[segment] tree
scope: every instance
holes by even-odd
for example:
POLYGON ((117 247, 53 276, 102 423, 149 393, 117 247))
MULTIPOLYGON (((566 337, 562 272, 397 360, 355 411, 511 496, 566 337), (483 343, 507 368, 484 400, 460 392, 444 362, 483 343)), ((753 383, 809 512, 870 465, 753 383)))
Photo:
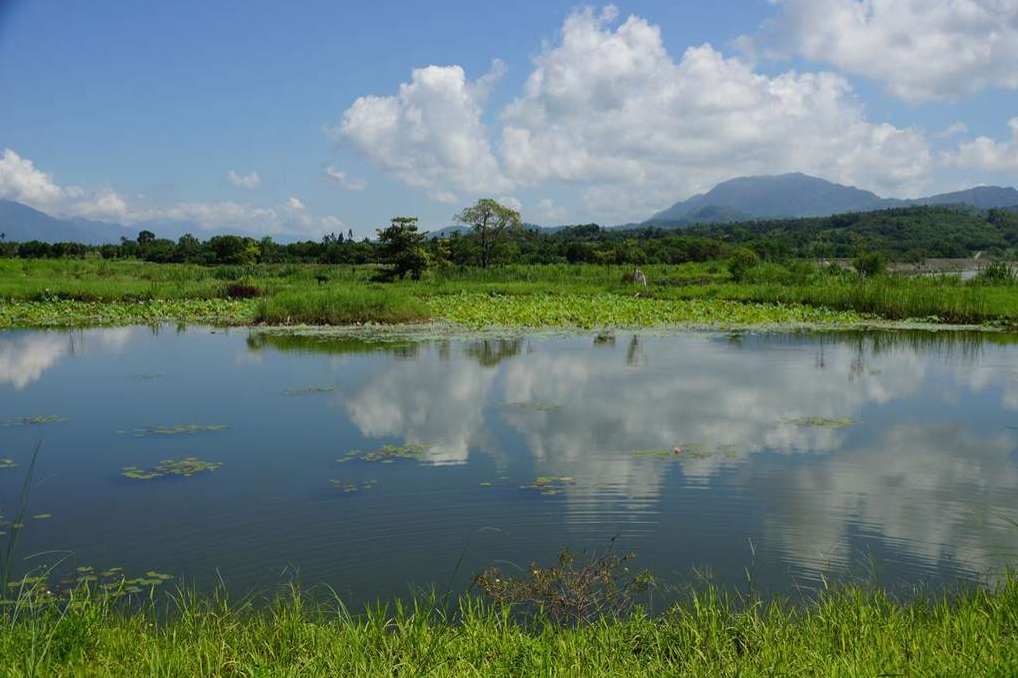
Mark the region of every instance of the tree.
POLYGON ((430 260, 425 245, 426 235, 417 231, 417 217, 394 217, 389 227, 378 230, 380 245, 380 258, 389 268, 384 270, 380 277, 386 281, 394 278, 403 279, 408 273, 413 280, 419 280, 430 260))
POLYGON ((154 241, 155 239, 155 234, 148 230, 143 230, 138 233, 137 240, 138 244, 143 246, 154 241))
POLYGON ((501 251, 514 235, 522 231, 522 225, 519 213, 491 199, 481 199, 475 205, 465 209, 455 217, 458 222, 468 226, 472 229, 472 234, 477 241, 480 265, 485 268, 496 262, 501 251))
POLYGON ((887 262, 883 254, 879 252, 869 252, 861 254, 854 259, 853 266, 859 274, 865 277, 872 277, 881 275, 887 270, 887 262))

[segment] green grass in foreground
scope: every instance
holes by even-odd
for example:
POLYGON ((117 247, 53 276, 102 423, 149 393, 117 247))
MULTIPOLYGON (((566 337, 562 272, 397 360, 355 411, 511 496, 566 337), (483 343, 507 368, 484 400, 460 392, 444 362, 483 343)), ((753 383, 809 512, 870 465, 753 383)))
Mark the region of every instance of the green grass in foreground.
POLYGON ((447 613, 426 598, 414 604, 377 607, 353 618, 342 607, 311 604, 296 593, 265 607, 227 602, 224 597, 180 594, 133 609, 87 598, 36 612, 9 608, 0 615, 0 676, 160 676, 164 677, 223 676, 679 676, 923 676, 1018 676, 1018 580, 1010 578, 993 591, 978 590, 899 603, 881 591, 853 588, 823 593, 809 606, 796 608, 783 603, 738 603, 714 588, 701 589, 659 617, 636 615, 617 620, 605 619, 576 627, 517 621, 505 610, 495 609, 475 598, 462 600, 459 613, 447 613))

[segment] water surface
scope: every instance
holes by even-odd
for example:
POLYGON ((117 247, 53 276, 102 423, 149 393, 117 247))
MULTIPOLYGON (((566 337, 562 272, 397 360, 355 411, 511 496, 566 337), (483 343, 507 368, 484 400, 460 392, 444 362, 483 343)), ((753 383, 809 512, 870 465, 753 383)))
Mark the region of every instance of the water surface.
MULTIPOLYGON (((815 586, 821 577, 869 571, 883 583, 982 581, 1018 554, 1018 530, 999 516, 1018 518, 1018 347, 1002 335, 884 333, 593 335, 389 343, 256 335, 243 330, 117 328, 79 331, 0 332, 0 457, 19 465, 0 469, 0 512, 10 521, 32 446, 43 441, 30 513, 51 517, 27 520, 20 554, 60 550, 63 568, 122 566, 129 575, 156 569, 208 585, 220 577, 237 590, 269 588, 296 574, 306 584, 327 583, 353 602, 400 595, 412 584, 467 585, 471 574, 493 564, 551 562, 559 548, 600 549, 613 537, 662 579, 681 584, 696 567, 724 585, 745 587, 748 573, 757 588, 779 593, 815 586), (152 469, 162 460, 190 457, 223 464, 218 470, 143 480, 124 477, 122 468, 152 469), (388 445, 427 447, 417 459, 364 460, 347 454, 388 445), (174 434, 153 432, 173 425, 213 428, 174 434), (22 425, 21 418, 43 416, 63 420, 22 425)), ((27 567, 56 559, 51 553, 22 563, 27 567)))

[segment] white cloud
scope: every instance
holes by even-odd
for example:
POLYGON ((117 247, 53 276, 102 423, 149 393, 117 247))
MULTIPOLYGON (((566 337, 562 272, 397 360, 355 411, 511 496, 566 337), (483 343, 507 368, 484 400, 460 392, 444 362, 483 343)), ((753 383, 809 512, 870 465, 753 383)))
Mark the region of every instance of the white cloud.
POLYGON ((436 190, 428 192, 428 198, 435 202, 447 204, 454 204, 459 202, 459 197, 454 193, 448 191, 436 190))
POLYGON ((510 196, 504 196, 497 199, 497 202, 503 206, 518 212, 522 211, 523 207, 522 202, 518 198, 510 196))
POLYGON ((549 198, 543 198, 538 203, 536 209, 533 214, 536 219, 543 221, 551 221, 560 222, 565 219, 567 215, 567 211, 564 207, 556 206, 553 200, 549 198))
POLYGON ((344 190, 355 191, 362 191, 367 188, 367 180, 350 178, 345 171, 339 170, 329 164, 324 170, 324 174, 326 178, 344 190))
POLYGON ((483 102, 492 84, 504 69, 500 62, 494 62, 491 73, 473 82, 467 80, 464 70, 459 66, 431 66, 412 70, 411 82, 401 84, 397 96, 361 96, 343 115, 339 126, 325 130, 334 139, 347 142, 386 171, 408 185, 429 190, 440 196, 454 190, 472 193, 506 190, 512 187, 502 172, 490 146, 487 129, 481 120, 483 102))
POLYGON ((779 16, 765 23, 760 36, 740 38, 741 44, 748 49, 773 55, 799 54, 809 59, 831 63, 841 70, 881 81, 893 95, 908 101, 956 99, 991 87, 1018 88, 1018 0, 776 0, 781 7, 779 16))
POLYGON ((51 175, 36 168, 33 162, 8 148, 0 159, 0 198, 17 201, 41 210, 60 215, 84 216, 94 218, 123 218, 127 213, 126 201, 119 195, 108 189, 90 192, 76 186, 61 186, 54 181, 51 175))
POLYGON ((973 169, 993 173, 1018 174, 1018 116, 1009 120, 1008 125, 1011 131, 1011 139, 1007 141, 998 141, 986 136, 981 136, 972 141, 959 143, 957 152, 944 155, 944 160, 946 165, 973 169))
POLYGON ((935 135, 939 138, 945 139, 967 134, 969 130, 968 126, 962 122, 957 122, 950 125, 940 132, 935 135))
POLYGON ((341 220, 333 216, 320 216, 309 213, 299 199, 292 197, 281 207, 264 207, 228 201, 220 202, 179 202, 167 205, 152 205, 139 196, 130 200, 109 189, 89 191, 74 185, 65 186, 56 183, 50 175, 35 167, 34 162, 7 148, 0 159, 0 198, 14 200, 51 214, 63 216, 113 219, 126 224, 157 221, 188 221, 203 229, 209 230, 228 228, 251 233, 284 234, 303 236, 315 236, 346 227, 341 220))
POLYGON ((260 185, 261 181, 260 175, 255 171, 245 174, 239 174, 233 170, 229 170, 224 176, 225 180, 233 186, 238 187, 252 189, 260 185))
POLYGON ((598 213, 624 217, 644 217, 648 206, 669 204, 675 199, 739 174, 767 174, 799 170, 885 192, 916 193, 932 165, 928 145, 921 131, 869 122, 846 80, 834 74, 789 72, 772 78, 755 72, 749 63, 724 56, 708 44, 688 49, 677 63, 662 44, 660 29, 635 15, 613 28, 610 15, 586 9, 567 17, 558 43, 544 49, 522 95, 503 114, 502 150, 507 174, 523 186, 553 179, 586 187, 585 202, 598 213))

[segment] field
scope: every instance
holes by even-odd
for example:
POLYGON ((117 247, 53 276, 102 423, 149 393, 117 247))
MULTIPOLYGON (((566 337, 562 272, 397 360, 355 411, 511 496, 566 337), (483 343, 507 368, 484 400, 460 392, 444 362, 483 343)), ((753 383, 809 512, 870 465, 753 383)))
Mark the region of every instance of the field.
POLYGON ((1007 326, 1018 324, 1018 296, 1014 285, 964 283, 956 276, 912 277, 890 274, 866 279, 849 272, 832 273, 802 262, 787 265, 761 264, 734 279, 726 262, 645 267, 649 283, 646 289, 623 281, 629 267, 584 265, 506 266, 487 269, 454 267, 430 272, 418 282, 373 283, 374 267, 307 265, 202 266, 181 264, 154 264, 137 261, 1 259, 0 264, 0 326, 72 326, 180 321, 219 324, 306 324, 339 325, 447 320, 473 327, 645 327, 680 324, 717 325, 791 324, 848 325, 881 320, 1007 326))
POLYGON ((433 594, 404 605, 380 606, 353 616, 337 601, 312 603, 295 590, 263 605, 180 592, 132 606, 105 602, 88 596, 42 609, 9 609, 0 615, 0 676, 310 676, 645 676, 1012 676, 1018 674, 1018 580, 1008 579, 995 590, 977 590, 900 602, 881 592, 859 587, 823 592, 805 606, 731 598, 711 587, 700 589, 663 614, 650 616, 638 612, 622 618, 563 625, 519 617, 476 598, 462 599, 456 612, 447 611, 433 594))

